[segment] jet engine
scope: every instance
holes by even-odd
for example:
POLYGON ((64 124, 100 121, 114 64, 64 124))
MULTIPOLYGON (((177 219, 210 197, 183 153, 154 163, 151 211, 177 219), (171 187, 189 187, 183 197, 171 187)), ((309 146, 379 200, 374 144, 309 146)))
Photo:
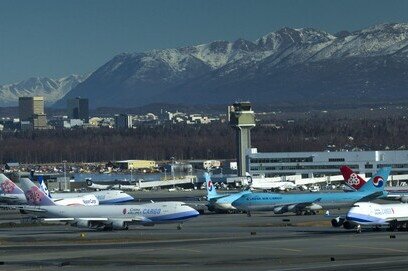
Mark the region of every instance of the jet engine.
POLYGON ((400 201, 404 203, 408 203, 408 195, 405 195, 401 197, 400 200, 400 201))
POLYGON ((111 226, 113 230, 128 230, 128 225, 125 221, 115 220, 113 222, 112 220, 111 226))
POLYGON ((306 209, 314 211, 323 209, 323 208, 322 206, 315 203, 312 203, 312 204, 306 207, 306 209))
POLYGON ((357 226, 356 225, 348 221, 346 221, 343 223, 343 227, 346 229, 353 229, 357 226))
POLYGON ((76 220, 74 224, 73 225, 80 228, 90 228, 91 226, 91 225, 90 221, 86 220, 76 220))
POLYGON ((345 220, 346 219, 338 217, 331 220, 332 227, 333 226, 334 227, 339 227, 343 225, 345 220))
POLYGON ((274 208, 273 212, 276 214, 282 214, 287 212, 288 211, 288 207, 286 206, 282 206, 274 208))

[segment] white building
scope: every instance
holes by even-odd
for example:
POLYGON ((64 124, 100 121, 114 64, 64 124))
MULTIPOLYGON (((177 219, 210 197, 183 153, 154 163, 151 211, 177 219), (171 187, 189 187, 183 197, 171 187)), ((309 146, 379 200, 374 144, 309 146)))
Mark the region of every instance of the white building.
POLYGON ((392 175, 408 174, 408 150, 384 151, 361 151, 317 152, 280 152, 258 153, 256 149, 251 149, 247 156, 247 166, 253 176, 264 175, 268 177, 295 175, 300 175, 304 178, 320 177, 325 176, 340 175, 339 169, 342 165, 346 165, 358 172, 370 177, 376 172, 378 168, 386 166, 392 166, 392 175))

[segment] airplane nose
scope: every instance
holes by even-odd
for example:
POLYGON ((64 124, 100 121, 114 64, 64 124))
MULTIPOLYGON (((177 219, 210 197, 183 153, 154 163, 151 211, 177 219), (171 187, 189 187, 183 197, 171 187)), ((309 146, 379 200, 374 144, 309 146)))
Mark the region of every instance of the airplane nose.
POLYGON ((195 209, 189 206, 187 206, 187 211, 193 216, 198 216, 199 214, 199 212, 195 209))

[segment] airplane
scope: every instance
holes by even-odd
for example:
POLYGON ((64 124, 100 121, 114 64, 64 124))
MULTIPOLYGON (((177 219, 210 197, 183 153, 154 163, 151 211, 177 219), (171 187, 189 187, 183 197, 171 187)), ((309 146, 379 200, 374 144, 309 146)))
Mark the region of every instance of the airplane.
MULTIPOLYGON (((114 190, 110 191, 101 191, 89 193, 53 193, 53 200, 60 200, 65 199, 67 204, 70 203, 75 203, 75 200, 71 200, 74 198, 82 198, 84 203, 88 205, 88 204, 95 205, 97 200, 101 204, 121 203, 134 200, 134 198, 126 193, 122 191, 118 190, 114 190)), ((23 191, 13 182, 9 179, 3 174, 0 174, 0 202, 4 202, 8 204, 26 204, 27 202, 23 191)), ((62 204, 65 202, 59 202, 62 204)))
POLYGON ((88 188, 94 189, 99 191, 100 190, 108 190, 113 188, 113 185, 107 185, 97 184, 93 183, 91 179, 86 179, 86 183, 88 188))
POLYGON ((246 172, 246 176, 248 180, 246 183, 250 188, 252 190, 262 190, 266 192, 271 190, 276 191, 286 191, 298 188, 299 187, 292 182, 290 181, 272 181, 267 179, 264 175, 257 177, 253 178, 249 172, 246 172))
POLYGON ((96 190, 103 190, 120 189, 134 191, 140 190, 140 186, 139 188, 136 184, 134 185, 120 184, 112 184, 106 185, 93 183, 91 179, 86 179, 86 183, 89 189, 90 188, 96 190))
POLYGON ((392 168, 387 167, 379 170, 372 179, 371 179, 356 192, 307 193, 297 194, 260 193, 255 193, 244 195, 232 203, 233 206, 242 211, 246 211, 249 217, 251 211, 272 211, 276 214, 282 214, 288 212, 294 212, 298 215, 305 214, 315 214, 316 210, 348 207, 359 201, 366 201, 374 199, 384 194, 384 185, 392 168))
POLYGON ((87 194, 76 197, 68 198, 53 198, 50 193, 41 175, 38 179, 40 189, 51 199, 57 204, 60 205, 68 206, 73 205, 84 205, 88 206, 99 205, 99 201, 94 194, 87 194))
POLYGON ((212 181, 211 180, 209 173, 205 172, 204 175, 206 184, 208 205, 207 206, 209 211, 226 212, 234 212, 238 210, 230 204, 242 196, 252 192, 249 190, 244 190, 240 192, 231 194, 218 194, 214 185, 212 181))
MULTIPOLYGON (((1 200, 7 203, 14 204, 26 204, 27 202, 26 198, 22 189, 9 179, 3 174, 0 174, 0 187, 2 191, 8 192, 7 196, 3 198, 3 195, 0 195, 0 200, 1 200)), ((91 206, 100 204, 95 196, 91 194, 87 194, 79 197, 67 198, 68 199, 61 198, 55 197, 57 198, 52 198, 45 184, 40 177, 39 181, 41 189, 45 190, 46 195, 58 205, 89 205, 91 206)))
MULTIPOLYGON (((352 188, 352 189, 357 190, 363 186, 366 182, 362 177, 357 174, 350 168, 346 166, 342 166, 340 169, 341 172, 347 185, 352 188)), ((392 200, 399 200, 406 203, 408 202, 408 190, 407 188, 395 187, 386 186, 384 189, 387 193, 381 197, 380 196, 381 199, 392 200)))
MULTIPOLYGON (((46 194, 27 178, 22 178, 20 182, 28 203, 31 206, 18 206, 18 208, 27 212, 36 214, 36 217, 45 222, 66 222, 75 227, 102 230, 127 230, 130 225, 137 225, 150 226, 163 223, 181 223, 191 218, 198 216, 199 214, 196 210, 188 206, 182 202, 162 202, 133 205, 120 205, 72 206, 60 206, 55 204, 46 194)), ((181 229, 181 224, 179 224, 177 229, 181 229)))
POLYGON ((340 217, 332 220, 332 227, 338 227, 342 226, 346 229, 355 229, 360 233, 362 227, 371 227, 377 229, 381 227, 387 227, 394 231, 398 229, 408 228, 408 204, 404 203, 394 204, 380 204, 369 202, 356 202, 350 209, 345 217, 340 217))
POLYGON ((256 190, 270 190, 285 191, 295 189, 298 187, 293 182, 285 181, 281 181, 275 182, 265 181, 264 182, 262 178, 252 178, 251 177, 252 181, 250 181, 250 188, 256 190))

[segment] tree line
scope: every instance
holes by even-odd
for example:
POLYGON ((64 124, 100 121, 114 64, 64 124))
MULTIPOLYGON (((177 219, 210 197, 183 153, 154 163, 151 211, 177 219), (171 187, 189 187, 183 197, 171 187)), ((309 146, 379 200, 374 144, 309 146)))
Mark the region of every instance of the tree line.
MULTIPOLYGON (((58 163, 65 160, 69 162, 98 162, 127 159, 169 160, 173 157, 177 160, 204 159, 232 159, 236 157, 235 131, 225 123, 213 123, 206 125, 192 125, 174 124, 139 126, 135 129, 119 130, 106 128, 90 129, 56 130, 48 130, 5 132, 0 133, 0 161, 4 163, 13 161, 23 163, 58 163)), ((289 122, 285 120, 273 120, 259 122, 251 132, 252 146, 258 148, 258 152, 311 151, 337 150, 344 149, 351 150, 355 148, 366 150, 401 149, 406 149, 408 130, 408 120, 403 116, 394 118, 390 117, 375 119, 369 119, 318 117, 303 118, 295 119, 289 122)))

